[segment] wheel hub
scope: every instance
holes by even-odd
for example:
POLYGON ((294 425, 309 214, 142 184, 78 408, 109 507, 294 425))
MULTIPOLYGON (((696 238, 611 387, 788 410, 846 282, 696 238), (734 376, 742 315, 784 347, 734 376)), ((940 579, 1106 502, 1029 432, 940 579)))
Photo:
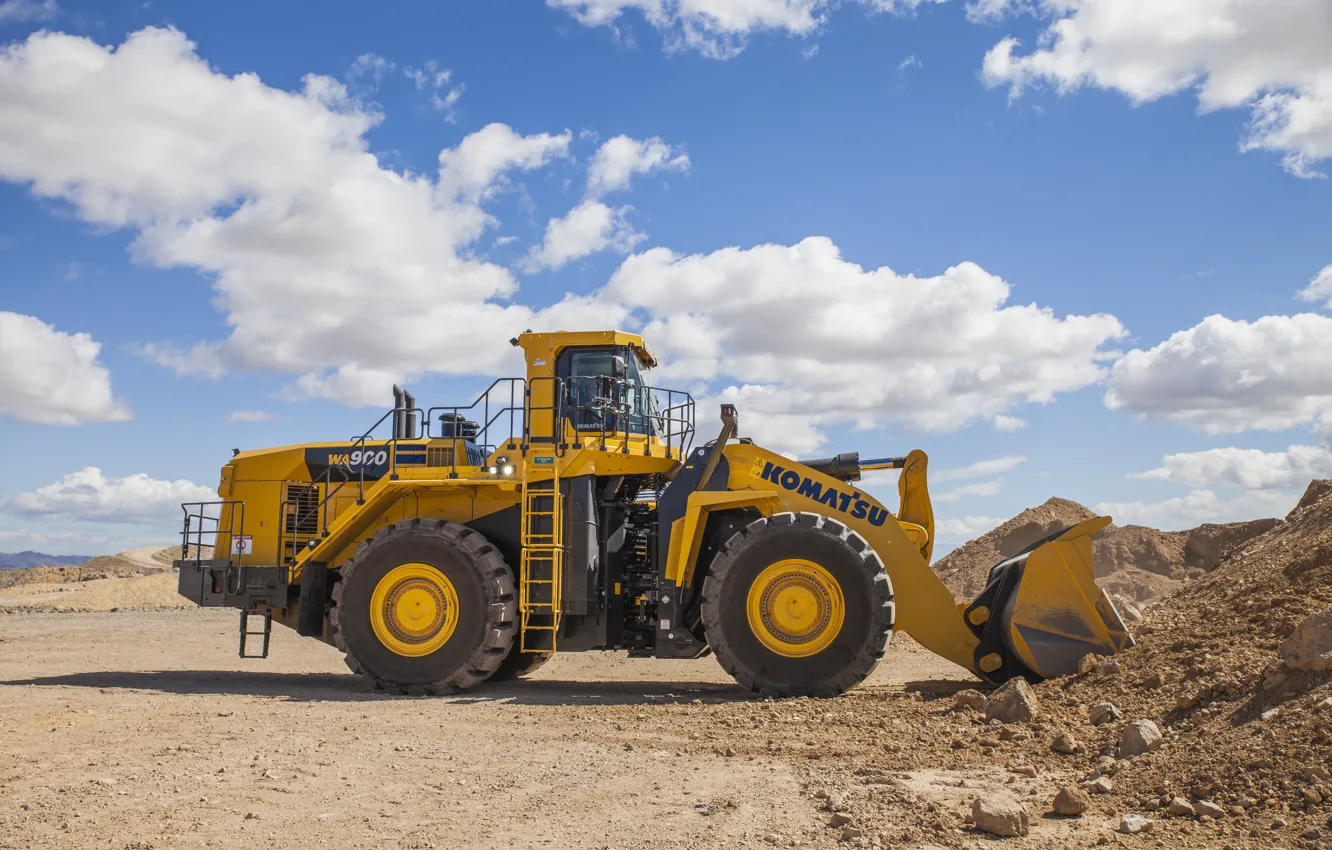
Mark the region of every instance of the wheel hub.
POLYGON ((761 572, 751 585, 747 601, 747 611, 750 629, 764 646, 775 653, 788 657, 805 657, 822 651, 835 639, 841 628, 845 617, 845 605, 839 583, 823 566, 801 559, 785 559, 772 564, 761 572))
POLYGON ((385 647, 396 654, 411 657, 427 656, 447 643, 458 623, 458 596, 452 582, 438 570, 426 564, 408 563, 394 568, 382 577, 373 591, 370 608, 371 624, 376 636, 385 647))

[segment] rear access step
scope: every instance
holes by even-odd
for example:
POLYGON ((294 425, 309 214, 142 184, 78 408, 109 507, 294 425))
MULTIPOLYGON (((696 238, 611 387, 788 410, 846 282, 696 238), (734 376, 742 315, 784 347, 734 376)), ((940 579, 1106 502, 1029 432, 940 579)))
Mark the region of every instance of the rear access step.
POLYGON ((261 658, 265 660, 268 656, 271 636, 272 622, 272 609, 265 608, 260 610, 250 609, 242 609, 240 613, 239 646, 239 658, 261 658), (262 649, 260 654, 247 654, 247 638, 262 636, 262 649), (262 628, 257 631, 250 630, 249 623, 252 616, 262 617, 262 628))
POLYGON ((1110 599, 1094 582, 1091 537, 1112 522, 1109 517, 1097 517, 1057 532, 991 569, 986 588, 964 611, 965 622, 980 641, 974 653, 975 669, 993 685, 1020 675, 1032 682, 1076 673, 1078 663, 1086 654, 1113 655, 1133 645, 1132 637, 1110 599))

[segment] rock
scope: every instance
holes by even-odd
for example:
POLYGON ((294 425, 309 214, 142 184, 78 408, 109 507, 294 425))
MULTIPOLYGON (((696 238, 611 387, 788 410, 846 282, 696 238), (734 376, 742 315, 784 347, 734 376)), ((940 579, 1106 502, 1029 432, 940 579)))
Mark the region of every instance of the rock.
POLYGON ((1137 834, 1150 832, 1154 824, 1151 820, 1136 814, 1127 814, 1122 817, 1119 826, 1119 832, 1126 834, 1137 834))
POLYGON ((1310 483, 1302 497, 1290 514, 1292 514, 1301 509, 1312 505, 1332 493, 1332 480, 1322 479, 1324 480, 1314 479, 1310 483))
POLYGON ((1192 804, 1183 798, 1177 796, 1172 799, 1166 809, 1168 814, 1181 817, 1185 816, 1190 817, 1195 816, 1195 810, 1192 804))
POLYGON ((1100 675, 1117 675, 1120 671, 1120 664, 1117 658, 1112 657, 1103 659, 1098 665, 1097 672, 1100 675))
POLYGON ((1109 756, 1102 756, 1096 759, 1094 766, 1099 775, 1113 776, 1117 771, 1119 766, 1116 760, 1109 756))
POLYGON ((1317 711, 1332 710, 1332 697, 1327 697, 1318 702, 1313 708, 1317 711))
POLYGON ((1054 738, 1051 744, 1051 749, 1056 752, 1066 754, 1072 754, 1081 750, 1081 744, 1068 733, 1061 733, 1054 738))
POLYGON ((1086 675, 1094 671, 1099 664, 1100 656, 1090 653, 1083 656, 1079 661, 1077 667, 1077 675, 1086 675))
POLYGON ((1033 690, 1023 678, 1017 677, 1006 682, 985 700, 985 715, 987 720, 998 720, 1004 723, 1029 722, 1039 714, 1039 706, 1033 690))
POLYGON ((1124 604, 1117 606, 1123 620, 1128 623, 1140 622, 1143 618, 1143 614, 1137 607, 1130 603, 1125 602, 1124 604))
POLYGON ((1308 841, 1317 841, 1321 836, 1321 832, 1319 828, 1315 826, 1306 829, 1301 835, 1302 838, 1308 841))
POLYGON ((1065 786, 1056 795, 1053 802, 1053 809, 1056 814, 1067 816, 1080 816, 1090 808, 1091 802, 1090 797, 1083 791, 1075 786, 1065 786))
POLYGON ((1104 777, 1100 777, 1088 784, 1088 789, 1091 793, 1100 794, 1110 794, 1113 790, 1113 783, 1111 779, 1104 777))
POLYGON ((1313 766, 1305 769, 1304 773, 1304 777, 1307 782, 1313 783, 1318 780, 1327 781, 1332 780, 1332 774, 1325 768, 1321 766, 1313 766))
POLYGON ((1153 751, 1163 743, 1164 739, 1157 725, 1152 720, 1138 720, 1128 723, 1120 732, 1120 753, 1123 758, 1132 758, 1153 751))
POLYGON ((1319 805, 1324 801, 1322 796, 1315 788, 1306 788, 1302 790, 1302 794, 1305 804, 1309 806, 1314 806, 1319 805))
POLYGON ((1301 622, 1291 634, 1280 646, 1280 656, 1288 667, 1299 670, 1315 670, 1319 671, 1332 670, 1332 605, 1311 615, 1301 622))
POLYGON ((1163 686, 1164 682, 1163 675, 1159 672, 1153 672, 1143 681, 1142 686, 1148 689, 1158 689, 1163 686))
POLYGON ((853 817, 846 813, 839 812, 833 814, 829 821, 829 827, 835 828, 847 826, 853 823, 853 817))
POLYGON ((1029 778, 1036 778, 1038 773, 1035 767, 1031 765, 1020 765, 1022 766, 1011 767, 1009 771, 1029 778))
POLYGON ((781 843, 782 837, 775 833, 765 833, 762 839, 767 843, 773 845, 777 845, 781 843))
POLYGON ((836 812, 844 808, 845 800, 844 794, 839 791, 831 791, 827 793, 826 804, 827 811, 836 812))
POLYGON ((847 827, 843 832, 840 839, 842 841, 850 841, 854 839, 862 838, 864 834, 860 828, 852 827, 847 827))
POLYGON ((1099 702, 1090 707, 1089 714, 1089 718, 1092 725, 1100 725, 1110 722, 1117 721, 1122 717, 1121 713, 1117 707, 1111 703, 1107 702, 1099 702))
POLYGON ((1202 800, 1195 804, 1194 808, 1196 814, 1200 817, 1210 817, 1216 819, 1223 817, 1225 814, 1223 807, 1210 801, 1202 800))
POLYGON ((1029 831, 1029 817, 1024 805, 1016 798, 1004 792, 997 792, 974 799, 971 812, 973 820, 978 829, 998 836, 1007 837, 1026 836, 1029 831))
POLYGON ((958 709, 970 709, 979 712, 984 712, 986 704, 986 695, 978 690, 972 689, 967 689, 957 693, 954 698, 954 706, 958 709))

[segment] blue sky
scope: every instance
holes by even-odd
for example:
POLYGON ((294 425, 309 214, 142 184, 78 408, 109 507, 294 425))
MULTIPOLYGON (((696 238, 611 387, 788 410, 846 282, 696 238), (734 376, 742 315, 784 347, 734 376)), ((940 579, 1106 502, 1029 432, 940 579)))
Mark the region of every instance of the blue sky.
POLYGON ((666 362, 659 381, 695 392, 705 433, 720 399, 738 402, 745 431, 792 455, 931 453, 944 549, 1056 494, 1133 521, 1171 527, 1284 513, 1311 476, 1332 476, 1332 238, 1332 192, 1320 173, 1332 155, 1332 10, 1317 0, 1132 2, 1109 14, 1110 0, 753 0, 507 0, 501 3, 93 3, 4 0, 0 23, 0 434, 12 451, 0 489, 0 548, 89 553, 170 539, 180 499, 211 489, 230 448, 349 437, 376 419, 397 379, 430 404, 468 399, 490 376, 517 371, 505 339, 523 327, 620 327, 643 331, 666 362))

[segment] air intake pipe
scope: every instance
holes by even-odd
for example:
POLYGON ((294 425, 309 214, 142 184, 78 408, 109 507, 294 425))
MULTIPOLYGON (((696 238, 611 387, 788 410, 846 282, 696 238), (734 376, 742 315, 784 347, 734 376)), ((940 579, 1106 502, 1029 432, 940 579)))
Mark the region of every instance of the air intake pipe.
POLYGON ((406 423, 404 415, 406 393, 397 385, 393 384, 394 404, 392 422, 393 439, 399 439, 403 438, 406 423))
POLYGON ((419 414, 416 409, 416 402, 413 394, 404 390, 403 392, 405 417, 403 439, 408 439, 412 440, 417 439, 419 430, 418 425, 419 414))
POLYGON ((861 462, 858 452, 846 452, 832 457, 803 460, 799 462, 805 466, 840 480, 850 482, 860 480, 862 472, 886 469, 901 469, 905 463, 906 457, 872 459, 861 462))

